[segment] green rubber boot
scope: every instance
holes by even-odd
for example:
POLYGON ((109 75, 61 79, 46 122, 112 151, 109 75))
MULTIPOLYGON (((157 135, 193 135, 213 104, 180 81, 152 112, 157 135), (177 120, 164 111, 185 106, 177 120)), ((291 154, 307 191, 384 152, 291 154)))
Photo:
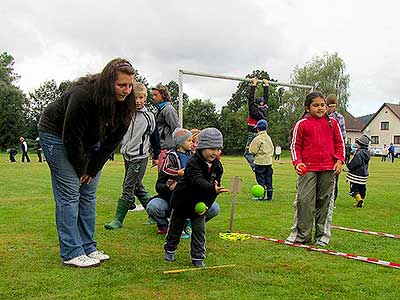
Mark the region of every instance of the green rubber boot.
POLYGON ((118 203, 114 219, 113 221, 104 225, 105 228, 109 230, 113 230, 116 229, 121 228, 129 207, 129 203, 125 201, 124 201, 120 198, 118 201, 118 203))

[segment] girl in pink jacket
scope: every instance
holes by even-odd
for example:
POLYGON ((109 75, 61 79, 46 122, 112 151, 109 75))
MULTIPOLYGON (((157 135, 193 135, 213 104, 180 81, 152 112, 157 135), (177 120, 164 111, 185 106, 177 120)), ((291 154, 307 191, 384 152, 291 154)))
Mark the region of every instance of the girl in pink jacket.
POLYGON ((297 194, 294 203, 294 223, 287 241, 298 243, 310 243, 311 241, 313 224, 315 224, 315 232, 314 236, 315 242, 318 246, 325 246, 329 243, 331 235, 330 229, 332 218, 335 175, 340 174, 345 155, 344 152, 344 144, 340 129, 336 120, 329 117, 326 113, 326 103, 323 95, 318 92, 313 92, 308 94, 304 105, 305 112, 301 120, 296 123, 293 129, 290 149, 292 161, 296 172, 299 175, 297 185, 297 194))

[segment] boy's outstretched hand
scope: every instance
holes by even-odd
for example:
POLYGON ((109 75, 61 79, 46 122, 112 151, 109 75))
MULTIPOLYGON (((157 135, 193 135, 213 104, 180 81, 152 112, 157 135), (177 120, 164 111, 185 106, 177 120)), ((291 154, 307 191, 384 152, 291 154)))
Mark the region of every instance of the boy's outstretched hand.
POLYGON ((215 183, 215 190, 217 194, 228 192, 229 192, 229 189, 227 189, 221 186, 218 186, 218 182, 216 180, 215 183))
POLYGON ((341 173, 342 169, 343 162, 339 160, 337 160, 335 164, 333 169, 335 174, 335 175, 339 175, 341 173))

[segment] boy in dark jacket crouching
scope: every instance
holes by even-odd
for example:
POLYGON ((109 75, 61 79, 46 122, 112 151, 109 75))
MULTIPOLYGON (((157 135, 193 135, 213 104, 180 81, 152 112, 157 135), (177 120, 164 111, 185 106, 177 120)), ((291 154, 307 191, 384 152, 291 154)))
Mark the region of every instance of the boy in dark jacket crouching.
POLYGON ((199 141, 196 152, 189 160, 186 166, 184 176, 177 184, 171 198, 172 212, 170 223, 164 246, 166 261, 175 261, 175 251, 179 243, 181 234, 184 227, 185 219, 190 218, 192 226, 191 247, 191 256, 193 265, 200 267, 206 266, 203 261, 206 257, 205 218, 205 211, 200 214, 195 212, 195 207, 197 203, 204 202, 207 207, 211 207, 215 200, 218 194, 230 191, 220 185, 223 172, 223 168, 221 163, 217 158, 218 152, 223 146, 223 137, 220 131, 215 128, 206 128, 201 131, 199 135, 199 141))

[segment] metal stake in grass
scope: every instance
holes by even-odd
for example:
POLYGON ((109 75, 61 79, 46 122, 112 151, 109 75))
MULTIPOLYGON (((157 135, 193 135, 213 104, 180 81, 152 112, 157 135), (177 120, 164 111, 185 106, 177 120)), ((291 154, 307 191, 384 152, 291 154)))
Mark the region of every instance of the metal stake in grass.
POLYGON ((224 265, 214 266, 206 267, 198 268, 200 267, 195 268, 191 268, 181 269, 173 270, 163 271, 163 274, 178 274, 184 272, 196 271, 200 270, 209 269, 216 269, 229 267, 233 267, 237 266, 234 264, 230 264, 232 265, 224 265))

